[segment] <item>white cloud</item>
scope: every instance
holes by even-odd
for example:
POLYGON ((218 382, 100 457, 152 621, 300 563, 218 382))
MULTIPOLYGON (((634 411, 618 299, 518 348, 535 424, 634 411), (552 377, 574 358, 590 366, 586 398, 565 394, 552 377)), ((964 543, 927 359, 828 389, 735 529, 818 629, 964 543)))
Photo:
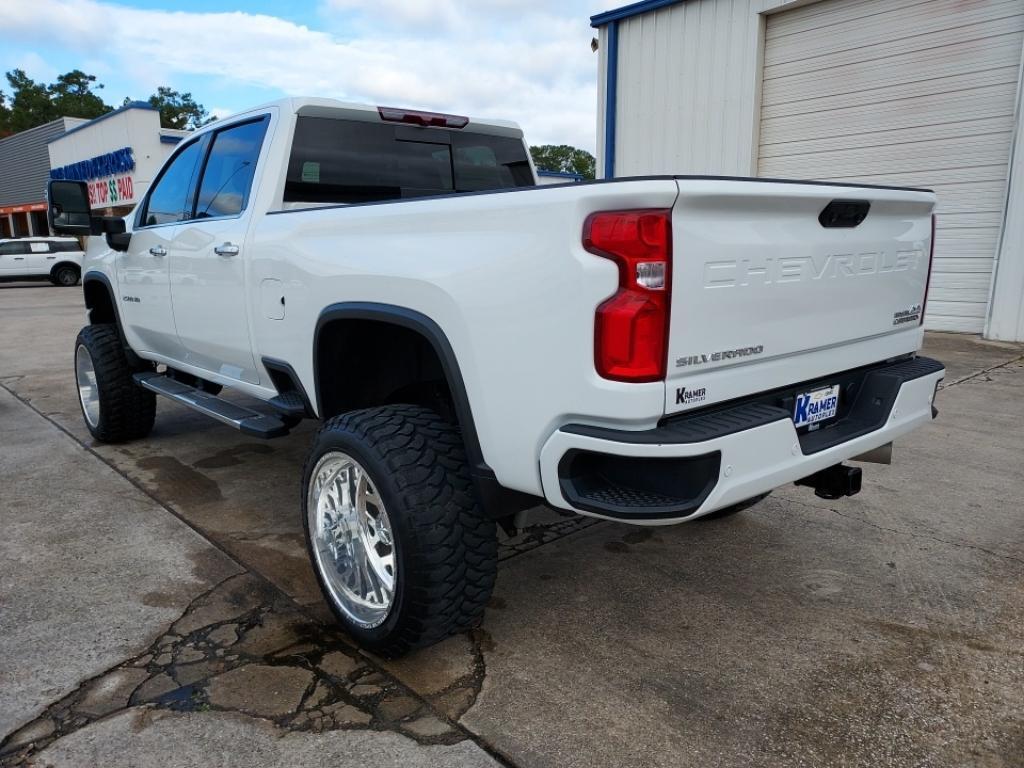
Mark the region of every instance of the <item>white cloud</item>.
MULTIPOLYGON (((325 0, 318 15, 326 32, 271 16, 237 12, 201 13, 137 9, 96 0, 36 0, 31 3, 0 3, 0 35, 62 47, 89 57, 102 48, 112 67, 128 73, 141 85, 174 84, 175 76, 208 77, 222 84, 254 85, 292 95, 315 95, 508 119, 521 123, 532 143, 570 143, 594 151, 597 59, 590 49, 589 14, 617 3, 603 0, 594 8, 583 0, 560 3, 526 0, 325 0)), ((190 87, 201 102, 202 88, 190 87)))

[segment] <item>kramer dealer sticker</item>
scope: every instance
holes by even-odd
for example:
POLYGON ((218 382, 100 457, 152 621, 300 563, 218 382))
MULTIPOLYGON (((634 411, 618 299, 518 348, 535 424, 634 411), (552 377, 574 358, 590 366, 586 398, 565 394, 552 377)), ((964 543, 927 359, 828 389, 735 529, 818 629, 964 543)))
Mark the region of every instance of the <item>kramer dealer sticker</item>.
POLYGON ((826 420, 835 416, 838 408, 839 384, 797 395, 793 418, 796 427, 813 424, 826 420))

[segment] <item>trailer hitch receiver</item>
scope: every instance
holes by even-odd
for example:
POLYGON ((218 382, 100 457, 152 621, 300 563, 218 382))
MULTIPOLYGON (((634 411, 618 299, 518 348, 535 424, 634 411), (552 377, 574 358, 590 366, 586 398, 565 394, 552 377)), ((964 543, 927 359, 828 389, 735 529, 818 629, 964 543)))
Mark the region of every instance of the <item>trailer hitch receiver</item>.
POLYGON ((861 490, 862 472, 860 468, 836 464, 795 482, 799 486, 805 486, 813 488, 816 496, 825 499, 835 499, 845 496, 851 496, 856 494, 861 490))

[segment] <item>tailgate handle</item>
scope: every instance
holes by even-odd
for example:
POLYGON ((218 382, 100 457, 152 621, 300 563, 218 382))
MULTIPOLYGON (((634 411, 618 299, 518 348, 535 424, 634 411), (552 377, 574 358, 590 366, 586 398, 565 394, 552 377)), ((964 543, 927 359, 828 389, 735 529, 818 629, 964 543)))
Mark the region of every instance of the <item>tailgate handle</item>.
POLYGON ((870 206, 870 201, 839 200, 838 199, 830 202, 820 213, 818 219, 823 228, 853 228, 861 224, 868 214, 870 206))

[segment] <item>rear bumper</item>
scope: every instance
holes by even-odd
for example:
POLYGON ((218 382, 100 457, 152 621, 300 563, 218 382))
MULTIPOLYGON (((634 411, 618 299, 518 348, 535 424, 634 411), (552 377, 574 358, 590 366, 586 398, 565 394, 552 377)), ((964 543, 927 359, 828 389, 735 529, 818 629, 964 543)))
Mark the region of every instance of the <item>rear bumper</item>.
POLYGON ((681 522, 736 504, 886 444, 933 418, 933 397, 945 369, 940 362, 920 357, 893 363, 870 366, 756 396, 702 412, 671 418, 655 429, 637 432, 582 425, 566 425, 549 437, 540 454, 541 476, 545 497, 551 505, 589 515, 649 525, 681 522), (846 400, 836 420, 818 431, 796 430, 790 415, 792 395, 830 383, 840 383, 846 400))

